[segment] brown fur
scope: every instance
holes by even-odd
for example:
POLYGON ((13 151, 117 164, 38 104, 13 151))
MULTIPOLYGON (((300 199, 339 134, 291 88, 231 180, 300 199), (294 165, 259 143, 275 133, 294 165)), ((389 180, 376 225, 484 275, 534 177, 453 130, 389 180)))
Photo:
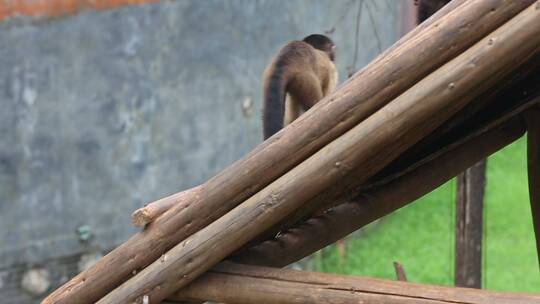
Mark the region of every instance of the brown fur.
POLYGON ((415 3, 418 7, 417 12, 417 23, 421 23, 427 19, 436 12, 452 0, 416 0, 415 3))
POLYGON ((304 111, 308 109, 336 88, 337 82, 337 71, 331 58, 334 58, 334 44, 327 38, 330 44, 314 44, 318 49, 305 41, 292 41, 284 46, 266 69, 263 76, 263 130, 265 139, 271 136, 298 117, 304 111))

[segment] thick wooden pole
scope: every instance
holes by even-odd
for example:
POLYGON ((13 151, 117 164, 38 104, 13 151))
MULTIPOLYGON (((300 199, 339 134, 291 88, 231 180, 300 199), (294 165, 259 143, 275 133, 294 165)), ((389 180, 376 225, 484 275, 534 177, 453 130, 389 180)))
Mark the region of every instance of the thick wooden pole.
POLYGON ((474 1, 459 0, 451 2, 456 8, 439 19, 435 18, 414 30, 338 90, 283 130, 259 146, 245 157, 202 185, 199 197, 177 205, 148 226, 146 230, 135 235, 92 267, 71 280, 45 299, 43 303, 93 303, 145 266, 159 258, 161 254, 179 242, 221 216, 239 203, 255 193, 300 162, 368 116, 415 83, 420 79, 525 8, 531 1, 494 0, 474 1))
POLYGON ((484 196, 486 161, 482 160, 458 176, 457 181, 455 246, 455 285, 460 287, 481 288, 482 244, 483 202, 484 196))
POLYGON ((494 292, 464 288, 456 288, 408 283, 377 279, 301 271, 289 269, 279 269, 226 263, 222 263, 188 286, 172 296, 168 300, 208 300, 220 303, 253 304, 294 304, 301 303, 305 304, 316 303, 344 304, 373 303, 410 304, 454 304, 458 303, 469 304, 531 304, 540 302, 540 295, 517 293, 510 293, 494 292))
POLYGON ((283 267, 304 257, 342 238, 352 232, 402 207, 426 194, 480 160, 495 152, 519 138, 525 131, 524 125, 518 117, 505 124, 487 132, 481 132, 446 150, 441 154, 388 182, 370 190, 362 192, 355 200, 335 207, 322 214, 294 227, 280 235, 277 239, 268 240, 248 249, 233 257, 235 262, 276 267, 283 267))
POLYGON ((492 86, 540 49, 540 11, 534 4, 453 60, 428 76, 384 107, 343 135, 335 140, 237 207, 190 237, 166 253, 163 258, 153 263, 96 303, 141 303, 146 296, 153 302, 159 302, 171 293, 187 284, 238 248, 314 197, 319 195, 344 177, 348 179, 347 187, 356 187, 352 182, 360 184, 394 159, 400 154, 462 108, 484 90, 492 86))
POLYGON ((538 260, 540 266, 540 107, 536 107, 525 113, 527 125, 527 148, 529 193, 532 217, 536 240, 538 260))

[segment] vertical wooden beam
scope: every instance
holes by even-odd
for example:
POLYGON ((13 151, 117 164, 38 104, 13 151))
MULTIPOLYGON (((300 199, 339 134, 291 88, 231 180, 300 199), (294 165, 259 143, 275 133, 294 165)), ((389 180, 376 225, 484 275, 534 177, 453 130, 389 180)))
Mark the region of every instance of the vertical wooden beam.
POLYGON ((534 228, 536 240, 538 258, 540 266, 540 107, 535 107, 524 114, 527 125, 527 144, 528 174, 529 194, 534 228))
POLYGON ((482 160, 458 176, 457 181, 456 220, 455 261, 455 285, 460 287, 481 288, 482 226, 483 203, 485 184, 485 175, 486 161, 482 160))

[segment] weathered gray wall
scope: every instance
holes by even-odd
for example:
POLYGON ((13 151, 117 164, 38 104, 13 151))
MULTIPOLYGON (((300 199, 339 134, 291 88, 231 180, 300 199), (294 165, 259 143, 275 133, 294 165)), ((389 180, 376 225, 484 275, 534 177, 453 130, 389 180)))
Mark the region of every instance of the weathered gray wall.
MULTIPOLYGON (((39 21, 29 19, 9 20, 0 24, 0 235, 0 303, 30 303, 32 297, 18 289, 23 271, 35 267, 43 267, 50 273, 51 289, 77 271, 75 256, 85 252, 106 250, 123 241, 136 230, 130 226, 129 213, 144 203, 200 183, 246 153, 261 141, 260 114, 260 76, 265 65, 284 41, 336 28, 332 36, 338 46, 338 63, 341 82, 346 78, 346 68, 353 63, 356 19, 359 1, 354 0, 329 1, 275 0, 194 1, 163 1, 156 4, 128 7, 106 12, 85 12, 55 20, 39 21), (77 228, 90 228, 91 239, 83 242, 77 228)), ((395 40, 398 32, 397 0, 370 0, 363 5, 356 68, 364 65, 395 40)))

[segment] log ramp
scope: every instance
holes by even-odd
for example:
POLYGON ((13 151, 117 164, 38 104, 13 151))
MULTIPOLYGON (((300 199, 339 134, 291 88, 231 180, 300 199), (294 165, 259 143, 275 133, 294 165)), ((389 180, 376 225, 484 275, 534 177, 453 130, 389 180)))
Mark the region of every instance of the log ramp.
MULTIPOLYGON (((261 267, 266 266, 282 267, 316 251, 355 230, 407 204, 430 191, 470 166, 516 140, 530 127, 532 137, 529 141, 529 182, 531 187, 538 183, 538 104, 540 100, 540 0, 454 0, 404 37, 300 118, 258 146, 250 153, 198 187, 157 201, 134 213, 134 223, 147 226, 86 271, 76 276, 47 297, 42 303, 159 303, 167 298, 175 300, 212 300, 237 303, 540 303, 540 295, 505 293, 415 285, 410 283, 346 277, 261 267), (257 266, 223 263, 224 259, 257 266)), ((539 202, 536 191, 530 191, 538 240, 539 202)))

